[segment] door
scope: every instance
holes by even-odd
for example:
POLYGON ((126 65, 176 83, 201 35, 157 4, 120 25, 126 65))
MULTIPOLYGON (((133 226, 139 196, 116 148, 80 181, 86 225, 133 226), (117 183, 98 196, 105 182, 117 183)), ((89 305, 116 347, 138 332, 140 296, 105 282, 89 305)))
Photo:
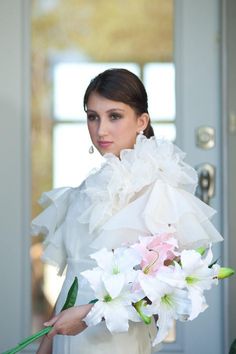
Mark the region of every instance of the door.
MULTIPOLYGON (((195 167, 204 163, 211 163, 216 169, 216 178, 215 195, 210 201, 210 205, 219 211, 213 221, 217 228, 221 228, 220 221, 221 209, 220 176, 221 172, 220 129, 220 43, 219 39, 220 31, 219 15, 220 3, 214 0, 203 1, 187 0, 176 0, 175 5, 175 57, 176 79, 177 144, 187 153, 186 161, 195 167), (213 129, 215 145, 211 148, 206 149, 198 145, 199 140, 203 142, 205 136, 198 133, 200 127, 209 127, 213 129)), ((209 308, 191 323, 179 325, 177 333, 176 350, 171 347, 162 353, 205 354, 224 354, 223 321, 223 293, 220 285, 209 292, 207 297, 209 308)), ((222 245, 216 245, 213 250, 215 258, 220 257, 222 245)))

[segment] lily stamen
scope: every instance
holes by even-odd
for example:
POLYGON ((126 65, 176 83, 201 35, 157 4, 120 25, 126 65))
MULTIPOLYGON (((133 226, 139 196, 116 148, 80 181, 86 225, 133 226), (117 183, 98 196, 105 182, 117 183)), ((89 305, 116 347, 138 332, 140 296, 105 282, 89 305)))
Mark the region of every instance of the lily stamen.
POLYGON ((148 274, 152 266, 155 265, 155 264, 159 258, 159 252, 153 249, 148 250, 151 251, 157 254, 157 257, 156 258, 152 263, 145 267, 144 272, 143 270, 144 274, 148 274))

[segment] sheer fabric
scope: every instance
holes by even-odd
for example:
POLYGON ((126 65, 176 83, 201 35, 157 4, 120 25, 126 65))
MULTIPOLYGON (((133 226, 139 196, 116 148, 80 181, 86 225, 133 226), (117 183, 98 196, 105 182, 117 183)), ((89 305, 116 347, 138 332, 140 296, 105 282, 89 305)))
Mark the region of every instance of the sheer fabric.
MULTIPOLYGON (((57 304, 57 313, 61 308, 75 275, 79 277, 80 288, 76 304, 86 304, 93 298, 92 292, 80 275, 81 271, 92 268, 94 264, 88 255, 103 247, 113 249, 124 243, 137 241, 139 236, 152 235, 162 232, 174 232, 181 248, 193 248, 210 245, 209 243, 221 241, 222 237, 209 220, 216 211, 194 196, 197 183, 197 174, 195 170, 183 161, 185 154, 177 147, 167 140, 157 140, 153 137, 148 139, 140 134, 133 149, 123 150, 119 158, 111 154, 105 155, 105 162, 99 170, 93 171, 79 188, 59 188, 43 194, 40 202, 45 209, 32 223, 32 234, 45 233, 43 260, 58 267, 59 274, 61 275, 67 265, 66 277, 57 304)), ((84 354, 88 353, 119 354, 126 352, 132 354, 150 354, 152 349, 151 343, 156 331, 154 323, 148 326, 141 323, 131 323, 128 333, 110 334, 104 323, 88 329, 76 336, 56 336, 53 348, 53 354, 84 354)))

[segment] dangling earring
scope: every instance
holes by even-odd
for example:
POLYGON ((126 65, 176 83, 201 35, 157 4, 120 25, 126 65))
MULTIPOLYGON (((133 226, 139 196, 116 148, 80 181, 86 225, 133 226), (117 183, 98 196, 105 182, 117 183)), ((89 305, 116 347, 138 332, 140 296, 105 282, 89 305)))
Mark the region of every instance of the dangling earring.
POLYGON ((94 153, 94 148, 92 144, 91 147, 89 149, 89 153, 92 154, 94 153))

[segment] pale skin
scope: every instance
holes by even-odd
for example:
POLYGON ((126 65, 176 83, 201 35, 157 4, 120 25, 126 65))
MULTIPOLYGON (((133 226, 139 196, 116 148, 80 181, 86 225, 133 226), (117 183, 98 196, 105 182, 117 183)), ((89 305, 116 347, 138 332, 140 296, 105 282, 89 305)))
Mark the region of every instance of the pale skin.
MULTIPOLYGON (((96 93, 91 93, 88 100, 87 107, 87 123, 91 141, 98 151, 103 155, 106 153, 112 153, 118 157, 119 157, 121 149, 126 149, 133 148, 138 134, 146 129, 150 117, 145 113, 138 115, 132 107, 122 102, 110 100, 96 93)), ((64 311, 53 317, 48 321, 43 324, 46 326, 53 326, 53 328, 43 339, 37 352, 37 354, 52 354, 52 339, 56 334, 65 335, 77 335, 86 329, 86 324, 84 319, 91 309, 93 305, 89 304, 84 304, 86 305, 77 306, 64 311)))
POLYGON ((106 153, 112 153, 119 157, 121 149, 133 148, 138 133, 145 130, 147 126, 149 118, 148 114, 144 113, 139 116, 132 107, 124 103, 110 100, 96 93, 92 93, 89 98, 87 105, 87 124, 91 139, 93 144, 102 155, 106 153))

